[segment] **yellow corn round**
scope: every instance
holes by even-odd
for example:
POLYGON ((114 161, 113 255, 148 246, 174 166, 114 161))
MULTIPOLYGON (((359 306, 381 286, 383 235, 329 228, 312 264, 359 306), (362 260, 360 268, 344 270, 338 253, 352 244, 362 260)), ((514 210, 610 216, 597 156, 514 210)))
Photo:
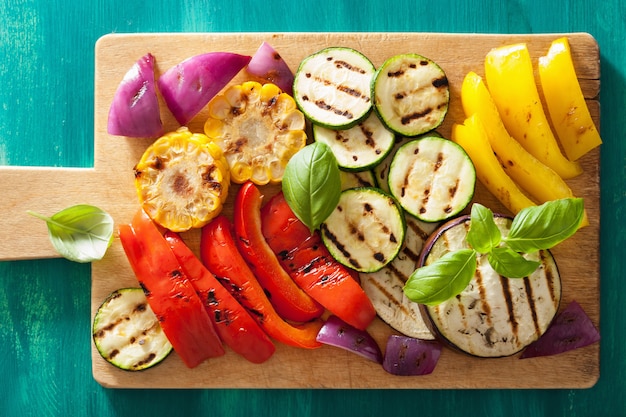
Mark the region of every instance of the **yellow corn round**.
POLYGON ((305 145, 307 138, 305 131, 305 117, 297 108, 294 99, 272 83, 262 85, 258 82, 250 81, 239 85, 233 85, 210 102, 208 108, 208 117, 204 126, 204 131, 207 137, 221 148, 228 163, 232 182, 240 183, 250 180, 258 185, 281 182, 285 166, 291 157, 305 145))
POLYGON ((213 143, 203 134, 190 132, 185 126, 175 131, 168 133, 155 141, 145 152, 135 167, 135 184, 141 205, 148 215, 157 223, 166 228, 176 232, 182 232, 194 228, 202 227, 220 213, 228 194, 230 175, 227 162, 220 147, 213 143))

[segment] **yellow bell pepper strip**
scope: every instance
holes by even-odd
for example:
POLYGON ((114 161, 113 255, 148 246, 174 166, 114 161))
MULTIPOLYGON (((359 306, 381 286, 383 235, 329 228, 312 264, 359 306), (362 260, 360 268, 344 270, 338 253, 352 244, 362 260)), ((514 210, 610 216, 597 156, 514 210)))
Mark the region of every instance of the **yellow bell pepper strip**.
POLYGON ((546 56, 540 57, 538 63, 538 71, 545 102, 554 130, 567 157, 572 161, 576 161, 591 150, 602 144, 600 135, 592 119, 579 83, 575 71, 568 40, 565 36, 553 41, 546 56))
POLYGON ((515 182, 528 193, 540 202, 544 202, 561 198, 573 197, 573 193, 565 181, 553 170, 541 162, 528 152, 513 138, 508 133, 501 119, 496 106, 482 78, 473 71, 466 75, 462 84, 461 93, 462 104, 466 117, 476 114, 482 123, 491 147, 501 162, 504 169, 515 182))
POLYGON ((487 85, 498 108, 501 118, 509 133, 529 152, 542 162, 558 173, 562 178, 567 179, 580 175, 582 171, 580 164, 568 160, 562 153, 552 131, 543 108, 534 77, 532 61, 526 44, 518 43, 492 49, 487 55, 485 61, 485 74, 487 85))
POLYGON ((475 114, 464 120, 464 124, 454 124, 452 127, 451 140, 460 145, 469 155, 476 169, 476 174, 479 180, 514 216, 523 208, 536 205, 533 201, 528 198, 517 186, 513 180, 507 175, 502 166, 490 147, 486 132, 480 120, 475 114))

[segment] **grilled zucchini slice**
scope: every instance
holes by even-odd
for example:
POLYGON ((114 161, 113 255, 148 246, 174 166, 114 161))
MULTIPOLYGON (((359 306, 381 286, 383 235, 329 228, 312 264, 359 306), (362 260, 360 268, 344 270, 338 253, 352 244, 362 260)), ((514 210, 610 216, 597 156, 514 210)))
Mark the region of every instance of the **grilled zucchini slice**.
POLYGON ((159 363, 167 357, 172 351, 172 346, 163 332, 159 322, 149 305, 141 288, 123 288, 112 292, 104 301, 99 308, 95 316, 92 330, 93 340, 98 351, 104 359, 119 368, 130 371, 137 371, 146 369, 159 363))
POLYGON ((318 125, 313 125, 313 137, 315 141, 326 143, 333 152, 341 169, 351 171, 362 171, 376 166, 391 150, 395 142, 395 135, 383 125, 381 121, 373 112, 366 119, 349 129, 331 129, 318 125))
POLYGON ((461 212, 470 202, 474 194, 476 179, 475 167, 466 152, 457 144, 444 138, 433 136, 427 136, 412 140, 401 146, 395 154, 390 166, 388 180, 389 188, 391 193, 405 210, 419 219, 426 222, 438 222, 449 218, 461 212))
POLYGON ((395 199, 378 188, 363 187, 349 189, 342 191, 338 204, 335 209, 321 226, 322 240, 336 260, 348 267, 360 272, 374 272, 381 269, 395 258, 403 245, 406 227, 403 213, 395 199))
POLYGON ((369 59, 359 52, 351 48, 343 47, 329 47, 321 50, 305 58, 301 63, 294 76, 294 98, 300 109, 313 123, 330 128, 347 128, 355 125, 367 116, 372 108, 370 84, 376 69, 369 59))
POLYGON ((374 109, 388 128, 401 135, 411 137, 417 136, 435 129, 442 123, 448 110, 450 94, 447 76, 443 70, 433 61, 419 54, 403 54, 390 57, 375 73, 372 83, 372 95, 374 109))

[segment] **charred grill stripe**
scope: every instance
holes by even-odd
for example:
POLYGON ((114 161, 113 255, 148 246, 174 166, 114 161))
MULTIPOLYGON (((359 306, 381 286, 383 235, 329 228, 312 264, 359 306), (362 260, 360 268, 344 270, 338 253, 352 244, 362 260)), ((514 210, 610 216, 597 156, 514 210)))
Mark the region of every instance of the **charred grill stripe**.
MULTIPOLYGON (((555 288, 555 284, 556 280, 552 273, 552 268, 544 268, 544 270, 551 299, 553 305, 557 305, 560 299, 560 298, 557 294, 557 289, 555 288)), ((542 264, 542 266, 546 265, 549 261, 549 251, 545 251, 541 250, 543 251, 539 251, 540 256, 540 260, 542 264)))
POLYGON ((429 107, 421 111, 410 113, 412 114, 405 115, 401 117, 401 121, 402 125, 407 125, 411 123, 416 120, 421 119, 427 116, 431 113, 432 113, 433 109, 429 107))
MULTIPOLYGON (((483 278, 481 272, 480 274, 480 269, 477 269, 475 275, 476 286, 477 286, 482 307, 482 311, 486 320, 487 325, 491 327, 492 325, 492 319, 491 313, 492 315, 491 307, 487 301, 487 292, 485 287, 483 284, 483 278)), ((469 221, 464 224, 468 225, 469 221)))
POLYGON ((448 80, 446 76, 442 76, 442 77, 435 79, 432 81, 432 85, 436 88, 438 89, 442 87, 447 87, 449 83, 448 84, 448 80))
POLYGON ((416 222, 407 222, 407 226, 411 228, 411 229, 422 241, 426 241, 426 239, 428 239, 429 234, 420 227, 419 226, 416 222))
POLYGON ((395 297, 392 293, 388 291, 386 287, 375 280, 373 280, 372 283, 375 286, 379 293, 383 295, 385 299, 389 301, 389 307, 400 310, 403 314, 407 315, 411 314, 404 304, 395 297))
POLYGON ((337 115, 346 117, 348 119, 352 119, 355 117, 354 116, 351 112, 347 110, 343 110, 328 104, 323 100, 318 100, 313 103, 317 106, 317 107, 323 110, 332 112, 333 113, 337 115))
POLYGON ((509 283, 509 278, 500 276, 500 281, 502 288, 502 294, 506 304, 509 317, 509 322, 511 326, 511 330, 513 335, 517 337, 518 333, 518 322, 515 314, 513 302, 513 296, 509 283))
POLYGON ((540 336, 541 332, 537 315, 537 311, 536 300, 534 299, 533 292, 532 283, 528 277, 524 277, 523 280, 527 299, 536 334, 540 336))
POLYGON ((366 70, 357 66, 353 65, 346 61, 342 60, 334 60, 335 64, 337 68, 342 68, 361 74, 366 74, 366 70))
POLYGON ((404 254, 410 259, 414 262, 417 263, 419 259, 419 253, 417 253, 412 250, 406 246, 402 249, 402 253, 404 254))
POLYGON ((360 268, 360 265, 358 261, 352 257, 351 253, 347 250, 344 244, 340 242, 335 234, 331 232, 325 224, 322 224, 321 227, 322 232, 326 237, 333 245, 348 261, 352 265, 356 268, 360 268))

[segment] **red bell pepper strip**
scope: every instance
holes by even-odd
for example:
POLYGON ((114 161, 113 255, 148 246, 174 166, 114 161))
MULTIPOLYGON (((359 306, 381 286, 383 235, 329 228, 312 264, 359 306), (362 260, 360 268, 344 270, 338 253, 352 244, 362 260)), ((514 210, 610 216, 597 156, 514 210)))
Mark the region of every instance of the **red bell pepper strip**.
POLYGON ((282 266, 300 287, 332 313, 354 327, 364 331, 376 317, 376 312, 370 300, 354 277, 352 271, 335 260, 323 243, 318 232, 313 233, 299 220, 288 205, 282 193, 278 193, 264 205, 261 212, 263 233, 269 245, 277 256, 282 266))
POLYGON ((225 351, 213 325, 201 301, 172 251, 156 226, 142 209, 135 216, 131 225, 125 224, 119 226, 119 236, 126 255, 151 308, 157 317, 165 334, 175 350, 187 367, 192 368, 207 359, 224 355, 225 351))
POLYGON ((298 286, 283 268, 276 255, 268 245, 262 233, 260 212, 263 196, 254 183, 248 181, 240 187, 235 200, 233 220, 237 247, 268 296, 277 313, 284 319, 299 322, 303 322, 318 318, 324 313, 325 309, 298 286))
POLYGON ((187 275, 201 300, 215 327, 219 336, 223 343, 252 363, 262 363, 269 359, 275 351, 275 347, 272 341, 258 324, 243 307, 203 264, 177 233, 166 231, 165 239, 187 275))
POLYGON ((200 252, 202 261, 206 266, 250 313, 270 337, 288 345, 305 348, 317 348, 322 345, 315 338, 324 323, 320 320, 311 321, 300 325, 292 325, 281 318, 271 304, 253 273, 238 250, 233 237, 232 224, 224 215, 220 215, 202 228, 200 252))

